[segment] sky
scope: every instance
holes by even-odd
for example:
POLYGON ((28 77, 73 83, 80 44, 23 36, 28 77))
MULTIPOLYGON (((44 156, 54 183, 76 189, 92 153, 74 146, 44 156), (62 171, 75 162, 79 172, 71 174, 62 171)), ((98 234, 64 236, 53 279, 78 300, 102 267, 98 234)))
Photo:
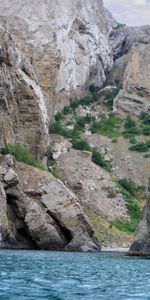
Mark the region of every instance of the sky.
POLYGON ((103 0, 105 7, 107 8, 111 11, 118 22, 126 24, 131 26, 140 25, 145 25, 149 24, 150 26, 150 0, 103 0))

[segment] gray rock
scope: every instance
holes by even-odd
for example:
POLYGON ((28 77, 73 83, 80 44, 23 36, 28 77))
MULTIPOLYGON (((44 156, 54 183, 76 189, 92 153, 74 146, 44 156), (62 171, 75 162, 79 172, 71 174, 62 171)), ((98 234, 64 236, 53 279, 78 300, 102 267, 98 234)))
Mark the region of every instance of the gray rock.
POLYGON ((8 186, 17 185, 19 181, 18 175, 12 170, 14 169, 9 169, 9 171, 5 174, 4 179, 4 181, 8 186))

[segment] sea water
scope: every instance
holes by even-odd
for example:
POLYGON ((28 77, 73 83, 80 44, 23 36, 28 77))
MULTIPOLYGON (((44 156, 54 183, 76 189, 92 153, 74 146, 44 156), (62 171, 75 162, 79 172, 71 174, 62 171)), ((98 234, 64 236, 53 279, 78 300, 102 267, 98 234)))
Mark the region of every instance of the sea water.
POLYGON ((73 253, 65 252, 31 251, 1 250, 0 253, 0 300, 43 300, 47 299, 52 300, 100 300, 115 300, 150 299, 150 260, 145 258, 140 258, 106 254, 102 253, 73 253))

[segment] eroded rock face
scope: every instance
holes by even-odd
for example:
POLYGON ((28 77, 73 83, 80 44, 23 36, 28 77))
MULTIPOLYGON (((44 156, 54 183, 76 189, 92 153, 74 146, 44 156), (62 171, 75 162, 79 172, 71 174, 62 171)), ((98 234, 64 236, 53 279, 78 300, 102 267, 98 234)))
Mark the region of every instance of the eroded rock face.
POLYGON ((123 88, 118 95, 115 100, 114 105, 114 111, 121 114, 125 112, 133 114, 138 115, 143 111, 148 112, 150 109, 150 84, 149 86, 150 78, 150 71, 149 67, 150 55, 150 44, 146 44, 140 43, 142 44, 134 44, 129 55, 128 61, 123 77, 123 88))
POLYGON ((67 98, 73 98, 82 94, 91 83, 100 86, 106 80, 106 75, 110 69, 113 63, 110 48, 108 42, 108 35, 114 21, 110 13, 107 12, 103 6, 102 0, 71 0, 56 1, 52 0, 36 1, 37 0, 29 1, 21 0, 13 2, 9 0, 0 1, 1 11, 1 15, 4 16, 10 26, 13 33, 18 42, 21 49, 31 60, 37 72, 40 83, 45 96, 50 116, 53 116, 54 111, 61 108, 68 102, 67 98))
POLYGON ((98 245, 96 245, 93 239, 93 230, 87 217, 83 211, 75 194, 68 189, 63 183, 55 178, 49 173, 43 172, 37 169, 19 162, 14 163, 11 167, 6 163, 9 161, 7 156, 2 156, 0 160, 1 169, 0 170, 1 177, 0 190, 0 247, 9 247, 29 249, 69 250, 80 251, 97 251, 100 249, 98 245), (19 181, 7 181, 6 185, 6 178, 10 178, 10 171, 12 175, 12 169, 13 171, 13 176, 15 173, 19 181))
POLYGON ((149 97, 150 97, 149 83, 150 77, 150 71, 148 67, 150 58, 150 26, 143 26, 139 27, 126 27, 122 29, 116 30, 112 30, 110 37, 110 45, 112 49, 115 63, 108 77, 108 82, 112 84, 117 80, 122 88, 119 94, 116 98, 114 105, 114 112, 120 114, 129 113, 137 115, 142 111, 149 111, 150 107, 149 97))
POLYGON ((130 52, 131 49, 134 44, 137 43, 147 44, 150 43, 150 26, 146 25, 147 26, 133 27, 126 27, 119 29, 115 29, 111 31, 109 39, 110 44, 113 51, 114 60, 115 60, 130 52))
POLYGON ((129 255, 136 255, 141 256, 146 255, 150 256, 150 187, 149 185, 148 196, 148 200, 146 206, 144 210, 143 218, 138 227, 136 236, 134 241, 130 248, 129 253, 129 255))
POLYGON ((1 24, 0 27, 0 96, 1 100, 0 105, 0 148, 9 143, 20 143, 24 145, 29 149, 37 156, 43 157, 47 146, 48 122, 48 116, 44 101, 44 98, 32 65, 20 52, 14 42, 7 28, 1 24))

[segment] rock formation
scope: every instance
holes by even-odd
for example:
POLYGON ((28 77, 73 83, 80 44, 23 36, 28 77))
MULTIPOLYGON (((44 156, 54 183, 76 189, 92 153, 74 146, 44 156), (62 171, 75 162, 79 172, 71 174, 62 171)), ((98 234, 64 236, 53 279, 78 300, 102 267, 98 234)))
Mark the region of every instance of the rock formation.
POLYGON ((93 239, 93 230, 89 222, 88 218, 84 213, 75 194, 65 187, 63 183, 52 176, 52 175, 32 167, 19 162, 15 162, 14 158, 10 155, 0 157, 0 234, 0 248, 8 248, 39 249, 56 250, 92 251, 96 251, 100 249, 98 245, 96 245, 93 239))
POLYGON ((148 196, 148 200, 145 208, 143 214, 143 218, 138 227, 136 236, 134 241, 130 248, 129 253, 129 255, 138 256, 144 256, 142 255, 148 256, 146 255, 150 256, 150 182, 149 180, 148 196))
POLYGON ((0 43, 1 41, 0 50, 0 100, 1 98, 0 107, 0 148, 9 143, 20 143, 32 151, 36 156, 43 157, 46 152, 47 145, 48 123, 48 115, 44 100, 44 97, 33 68, 30 62, 22 54, 18 49, 8 30, 5 26, 1 25, 0 28, 0 43))
POLYGON ((105 80, 107 74, 113 64, 112 56, 108 42, 108 35, 114 21, 112 17, 103 6, 102 0, 66 0, 60 1, 49 0, 39 1, 33 0, 28 2, 24 0, 14 1, 6 0, 4 1, 0 0, 1 14, 10 26, 11 30, 17 41, 21 50, 31 61, 36 70, 39 81, 46 100, 46 104, 49 112, 49 116, 53 117, 54 111, 62 108, 69 98, 75 98, 75 96, 83 95, 83 91, 86 91, 91 83, 100 86, 105 80))
POLYGON ((130 113, 137 115, 139 115, 141 111, 149 111, 150 107, 149 99, 150 95, 149 81, 150 79, 150 71, 148 66, 150 58, 150 26, 143 26, 141 27, 126 27, 122 29, 114 30, 110 33, 110 43, 113 53, 115 63, 108 77, 108 81, 115 81, 115 80, 119 81, 122 88, 114 103, 114 112, 119 114, 130 113))

